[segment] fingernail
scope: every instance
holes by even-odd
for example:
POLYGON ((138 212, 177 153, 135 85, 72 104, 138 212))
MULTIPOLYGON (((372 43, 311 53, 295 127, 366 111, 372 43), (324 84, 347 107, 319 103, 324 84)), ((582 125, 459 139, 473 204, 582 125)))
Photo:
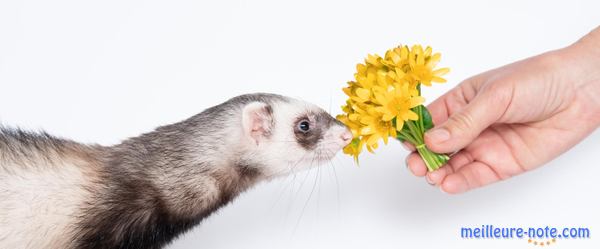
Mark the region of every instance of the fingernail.
POLYGON ((433 142, 437 142, 437 143, 446 141, 447 140, 450 138, 450 134, 448 130, 444 128, 437 128, 427 132, 426 133, 427 138, 433 142))
POLYGON ((425 178, 428 184, 433 186, 436 184, 430 179, 430 175, 428 173, 425 178))
POLYGON ((404 143, 400 143, 402 147, 408 151, 411 151, 409 147, 404 143))

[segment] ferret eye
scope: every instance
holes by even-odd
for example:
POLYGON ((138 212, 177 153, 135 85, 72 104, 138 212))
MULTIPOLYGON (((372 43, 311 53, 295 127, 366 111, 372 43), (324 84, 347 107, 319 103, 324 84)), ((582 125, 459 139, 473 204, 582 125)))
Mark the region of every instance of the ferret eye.
POLYGON ((303 132, 308 132, 310 129, 310 122, 307 120, 303 120, 298 123, 298 129, 303 132))

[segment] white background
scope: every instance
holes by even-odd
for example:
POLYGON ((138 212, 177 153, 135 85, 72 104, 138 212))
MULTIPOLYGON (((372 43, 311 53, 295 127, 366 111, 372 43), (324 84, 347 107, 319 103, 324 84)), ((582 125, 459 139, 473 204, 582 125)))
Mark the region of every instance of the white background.
MULTIPOLYGON (((238 94, 262 91, 289 95, 315 103, 336 114, 345 99, 340 89, 352 76, 356 65, 369 53, 380 53, 401 43, 430 45, 443 54, 441 65, 453 68, 447 84, 427 88, 426 97, 430 101, 469 76, 523 58, 570 44, 600 24, 600 1, 297 1, 130 1, 116 0, 94 1, 22 1, 2 0, 0 4, 0 120, 4 125, 45 130, 53 134, 88 143, 113 144, 161 125, 181 120, 238 94)), ((447 195, 407 172, 403 160, 407 153, 396 143, 379 148, 377 155, 363 155, 360 168, 342 154, 333 163, 304 174, 261 184, 247 192, 171 245, 172 249, 195 248, 479 248, 535 248, 524 240, 466 240, 460 238, 460 227, 487 224, 502 226, 585 226, 592 230, 592 239, 560 241, 551 248, 598 248, 600 227, 598 192, 600 135, 598 131, 575 148, 539 170, 481 189, 457 196, 447 195)))

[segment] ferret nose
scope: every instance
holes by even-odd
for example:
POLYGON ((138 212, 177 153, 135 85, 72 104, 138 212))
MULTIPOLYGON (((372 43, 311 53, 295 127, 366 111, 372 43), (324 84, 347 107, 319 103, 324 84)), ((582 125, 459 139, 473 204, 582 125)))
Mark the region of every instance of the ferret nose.
POLYGON ((348 130, 345 130, 340 136, 340 137, 343 141, 345 145, 349 144, 353 138, 353 137, 352 133, 348 130))

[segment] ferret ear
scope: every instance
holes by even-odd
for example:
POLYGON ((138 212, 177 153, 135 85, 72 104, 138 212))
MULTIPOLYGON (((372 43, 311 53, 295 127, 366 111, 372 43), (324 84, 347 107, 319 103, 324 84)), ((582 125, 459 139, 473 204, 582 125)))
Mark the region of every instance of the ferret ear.
POLYGON ((244 107, 242 113, 242 124, 244 131, 245 135, 257 144, 266 137, 270 134, 273 125, 272 110, 271 106, 267 104, 260 102, 251 102, 244 107))

